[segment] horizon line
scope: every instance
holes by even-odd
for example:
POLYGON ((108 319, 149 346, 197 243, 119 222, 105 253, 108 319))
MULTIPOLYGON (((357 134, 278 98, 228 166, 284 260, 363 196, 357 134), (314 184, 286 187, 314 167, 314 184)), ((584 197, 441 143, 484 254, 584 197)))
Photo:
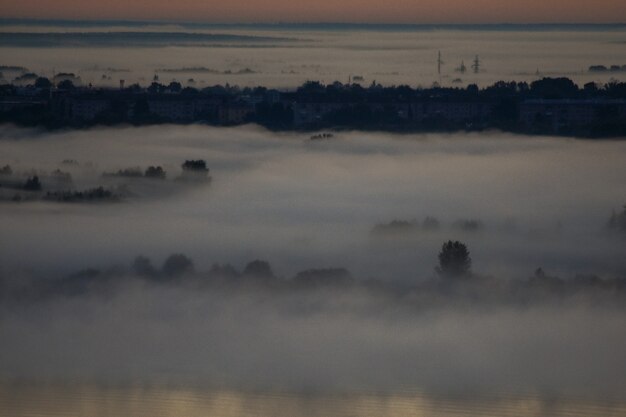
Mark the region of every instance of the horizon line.
POLYGON ((150 19, 128 19, 106 18, 60 18, 0 17, 0 22, 26 23, 124 23, 198 25, 249 26, 253 25, 266 26, 294 25, 313 26, 329 25, 344 26, 383 26, 430 27, 447 26, 460 27, 483 26, 530 26, 543 27, 552 26, 566 26, 570 27, 577 26, 597 27, 608 26, 626 26, 626 21, 606 22, 508 22, 487 22, 465 23, 441 22, 426 23, 388 22, 361 22, 339 21, 260 21, 256 22, 246 21, 218 21, 150 19))

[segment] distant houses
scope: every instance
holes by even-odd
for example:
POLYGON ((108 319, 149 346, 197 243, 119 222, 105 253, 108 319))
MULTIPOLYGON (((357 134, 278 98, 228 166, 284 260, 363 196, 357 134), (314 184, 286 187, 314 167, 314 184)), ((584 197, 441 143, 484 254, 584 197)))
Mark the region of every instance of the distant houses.
POLYGON ((395 119, 406 124, 418 125, 434 121, 456 125, 460 124, 483 123, 487 122, 492 114, 495 103, 491 101, 461 100, 455 99, 430 99, 417 99, 413 102, 388 103, 382 102, 376 102, 360 104, 336 103, 327 102, 317 103, 294 103, 294 126, 298 128, 314 127, 318 125, 324 125, 325 121, 338 113, 351 107, 355 111, 366 111, 371 114, 387 115, 390 120, 395 119))
POLYGON ((411 112, 413 119, 418 122, 423 122, 427 120, 441 119, 455 123, 470 123, 475 122, 484 123, 489 120, 496 104, 493 100, 486 101, 472 100, 460 100, 425 100, 411 104, 411 112))
POLYGON ((110 108, 111 104, 110 98, 102 95, 84 94, 74 96, 69 96, 59 103, 60 102, 53 102, 57 111, 65 120, 76 121, 82 121, 89 122, 94 120, 101 113, 110 108))
POLYGON ((368 88, 355 84, 307 82, 295 91, 279 91, 261 87, 240 89, 236 87, 218 86, 197 90, 191 87, 181 88, 180 84, 165 86, 155 83, 146 89, 136 85, 118 89, 97 89, 90 87, 52 88, 0 85, 0 120, 26 125, 63 126, 87 126, 101 124, 203 123, 226 126, 255 123, 274 129, 371 129, 395 131, 444 131, 493 129, 532 134, 562 134, 578 136, 626 136, 626 83, 613 82, 600 86, 590 83, 580 88, 567 78, 545 78, 531 83, 502 82, 480 89, 475 84, 467 87, 414 89, 407 86, 389 87, 373 84, 368 88))
POLYGON ((520 122, 524 128, 530 130, 537 129, 557 133, 564 133, 572 131, 576 131, 613 120, 626 120, 626 100, 622 99, 533 99, 523 101, 520 106, 520 122))
POLYGON ((242 101, 237 101, 235 102, 225 102, 218 105, 218 116, 219 124, 224 125, 236 125, 248 122, 252 119, 255 113, 255 107, 253 104, 242 101))
MULTIPOLYGON (((94 90, 55 95, 51 102, 52 112, 64 121, 72 123, 85 123, 98 122, 107 112, 112 112, 120 118, 125 118, 129 121, 154 121, 180 123, 209 122, 227 125, 240 124, 250 120, 255 112, 255 105, 239 100, 233 101, 218 97, 212 97, 200 94, 194 95, 151 93, 131 93, 112 90, 94 90)), ((19 102, 23 106, 33 103, 33 100, 9 101, 0 100, 0 109, 6 111, 17 106, 19 102)))
POLYGON ((319 124, 331 113, 344 107, 345 103, 315 102, 302 102, 302 103, 295 101, 293 104, 293 116, 294 114, 293 122, 295 127, 300 127, 311 126, 319 124))
POLYGON ((198 101, 188 98, 178 96, 160 95, 154 95, 147 98, 147 103, 149 112, 158 116, 164 120, 168 120, 176 122, 191 122, 200 117, 204 109, 203 102, 198 101))
POLYGON ((199 99, 177 95, 153 94, 130 94, 113 91, 97 91, 93 92, 83 92, 55 97, 52 101, 53 111, 68 122, 90 122, 95 121, 106 112, 111 111, 120 113, 131 120, 151 114, 156 119, 172 122, 191 122, 205 119, 217 111, 219 100, 204 98, 199 99))
POLYGON ((22 109, 28 107, 39 106, 43 106, 47 104, 47 100, 42 98, 25 96, 11 96, 9 97, 0 97, 0 113, 8 112, 13 110, 22 109))

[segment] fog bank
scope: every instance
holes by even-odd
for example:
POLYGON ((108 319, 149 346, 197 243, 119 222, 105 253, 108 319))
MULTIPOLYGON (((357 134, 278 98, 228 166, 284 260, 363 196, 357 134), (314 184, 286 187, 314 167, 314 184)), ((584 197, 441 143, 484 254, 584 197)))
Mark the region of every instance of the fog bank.
POLYGON ((443 242, 451 239, 466 242, 478 272, 503 278, 528 278, 539 266, 551 274, 565 278, 580 274, 596 274, 608 278, 624 276, 623 239, 605 229, 612 211, 623 207, 626 172, 622 157, 626 143, 613 141, 581 141, 558 138, 532 138, 496 133, 440 135, 403 135, 354 132, 344 132, 327 141, 309 141, 307 134, 268 132, 252 126, 228 129, 197 126, 160 126, 144 128, 122 128, 50 133, 5 127, 0 134, 0 166, 10 165, 16 174, 59 169, 70 171, 77 190, 106 184, 100 174, 130 167, 164 166, 168 180, 158 184, 130 180, 131 197, 118 204, 2 203, 0 265, 7 270, 27 269, 69 273, 80 269, 125 263, 140 253, 159 260, 176 251, 190 256, 202 270, 217 262, 241 266, 253 259, 266 259, 286 277, 308 268, 342 266, 360 277, 411 282, 432 278, 437 254, 443 242), (205 159, 213 181, 199 186, 183 187, 174 179, 180 175, 180 164, 187 159, 205 159), (382 237, 371 232, 376 225, 398 220, 421 223, 428 216, 438 219, 439 228, 382 237), (66 158, 79 162, 74 168, 61 164, 66 158))

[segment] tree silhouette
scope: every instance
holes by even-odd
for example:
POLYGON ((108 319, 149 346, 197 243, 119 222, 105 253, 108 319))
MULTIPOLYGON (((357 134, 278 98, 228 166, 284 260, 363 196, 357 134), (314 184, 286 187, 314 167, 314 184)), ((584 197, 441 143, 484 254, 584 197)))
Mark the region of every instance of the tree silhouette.
POLYGON ((429 216, 423 220, 422 224, 422 228, 425 230, 429 231, 438 230, 440 227, 440 223, 436 218, 429 216))
POLYGON ((202 160, 186 160, 182 165, 182 169, 186 171, 208 172, 208 169, 206 165, 206 161, 202 160))
POLYGON ((248 263, 245 267, 243 272, 243 276, 255 278, 263 281, 267 281, 271 280, 275 277, 271 267, 269 263, 265 261, 261 260, 255 260, 248 263))
POLYGON ((13 173, 13 171, 10 165, 5 165, 4 167, 0 168, 0 175, 11 176, 13 173))
POLYGON ((169 84, 168 88, 171 92, 175 92, 178 93, 182 90, 182 86, 181 83, 174 81, 173 81, 169 84))
POLYGON ((24 190, 33 191, 40 191, 42 188, 42 186, 38 176, 34 175, 36 176, 30 177, 28 178, 23 187, 24 190))
POLYGON ((567 78, 562 77, 558 78, 545 78, 532 82, 530 86, 531 92, 534 95, 541 98, 549 99, 572 98, 576 97, 579 91, 578 86, 571 80, 567 78))
POLYGON ((34 84, 36 88, 46 89, 52 87, 52 85, 51 81, 47 78, 43 77, 40 77, 36 79, 35 84, 34 84))
POLYGON ((167 258, 162 267, 162 272, 166 277, 170 278, 174 278, 182 276, 182 275, 192 273, 194 270, 194 266, 193 261, 186 256, 182 254, 172 254, 167 258))
POLYGON ((622 211, 618 213, 614 210, 607 224, 608 228, 611 230, 626 232, 626 204, 622 211))
POLYGON ((75 85, 74 84, 71 80, 67 79, 61 81, 57 84, 57 88, 61 90, 73 90, 75 89, 75 85))
POLYGON ((182 174, 181 179, 185 180, 198 181, 206 180, 208 178, 209 168, 207 168, 206 161, 202 160, 186 160, 181 166, 183 171, 182 174))
POLYGON ((471 273, 471 259, 466 245, 458 241, 451 241, 451 240, 443 244, 441 251, 438 256, 439 262, 439 266, 435 268, 439 275, 446 278, 451 278, 468 277, 471 273))
POLYGON ((144 176, 148 178, 165 179, 166 177, 166 173, 161 166, 151 166, 146 169, 144 176))
POLYGON ((137 256, 134 260, 132 264, 132 271, 138 276, 152 278, 156 276, 157 272, 150 259, 144 256, 137 256))

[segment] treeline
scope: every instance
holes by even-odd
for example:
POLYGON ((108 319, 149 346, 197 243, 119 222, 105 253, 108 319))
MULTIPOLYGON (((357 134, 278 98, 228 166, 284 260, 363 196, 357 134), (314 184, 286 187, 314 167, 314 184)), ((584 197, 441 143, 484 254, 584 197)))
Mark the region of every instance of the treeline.
MULTIPOLYGON (((614 80, 603 84, 591 82, 580 86, 567 78, 545 78, 531 82, 500 81, 482 88, 474 84, 463 87, 445 87, 435 84, 431 87, 383 86, 374 82, 368 86, 357 84, 307 82, 294 91, 279 91, 261 87, 215 86, 199 89, 174 82, 167 85, 154 82, 146 88, 136 84, 120 90, 80 88, 74 86, 66 79, 56 85, 40 77, 32 80, 31 103, 5 107, 6 111, 0 112, 0 122, 8 122, 28 126, 44 126, 50 128, 124 124, 147 125, 162 123, 190 123, 195 122, 219 125, 254 123, 276 130, 333 128, 338 129, 375 129, 393 131, 451 131, 495 128, 507 131, 534 134, 555 133, 582 136, 613 137, 626 135, 626 117, 612 100, 626 100, 626 83, 614 80), (533 99, 552 100, 598 100, 593 109, 597 114, 591 126, 561 128, 554 125, 560 121, 533 120, 530 125, 521 122, 521 104, 533 99), (78 120, 66 117, 64 99, 89 95, 91 99, 105 99, 110 101, 109 107, 90 119, 78 120), (181 107, 170 115, 156 113, 148 103, 154 98, 179 101, 209 100, 214 103, 206 109, 184 118, 177 118, 177 114, 191 107, 181 107), (466 109, 433 110, 417 116, 415 107, 401 108, 418 103, 481 103, 489 106, 488 115, 480 113, 465 116, 466 109), (301 112, 308 112, 307 104, 318 108, 301 120, 301 112)), ((23 87, 7 84, 0 86, 0 100, 18 97, 23 87)))
MULTIPOLYGON (((409 237, 418 235, 422 233, 439 232, 443 230, 450 230, 455 232, 468 233, 476 233, 481 232, 487 229, 487 225, 481 219, 467 218, 459 218, 450 223, 445 224, 437 218, 432 216, 426 216, 422 221, 415 219, 410 220, 396 219, 386 223, 377 223, 370 231, 371 236, 377 238, 388 238, 409 237)), ((621 210, 613 210, 606 221, 601 225, 608 231, 626 237, 626 206, 623 206, 621 210)), ((508 233, 521 232, 514 218, 510 218, 499 224, 495 225, 496 229, 508 233)), ((559 222, 555 222, 553 231, 558 232, 562 231, 563 225, 559 222)))
MULTIPOLYGON (((387 223, 380 223, 375 225, 371 231, 371 235, 377 237, 385 237, 408 236, 422 232, 432 232, 441 230, 444 227, 438 218, 431 216, 426 216, 423 221, 415 220, 403 220, 395 219, 387 223)), ((451 228, 456 231, 465 232, 478 232, 484 230, 485 226, 481 220, 475 219, 457 219, 451 224, 451 228)), ((503 225, 503 228, 512 229, 515 227, 513 223, 503 225)))
MULTIPOLYGON (((241 88, 235 85, 216 85, 200 89, 190 86, 183 87, 181 83, 175 81, 168 84, 153 82, 148 88, 135 84, 120 90, 102 88, 95 91, 123 92, 159 94, 180 94, 190 96, 198 94, 226 99, 234 99, 244 97, 263 97, 270 93, 277 93, 284 97, 295 98, 300 102, 395 102, 438 97, 457 98, 496 98, 515 97, 521 99, 594 99, 599 98, 626 99, 626 82, 612 80, 606 83, 590 82, 580 86, 567 77, 546 77, 532 82, 500 81, 482 88, 475 84, 470 84, 465 87, 459 86, 445 87, 435 83, 430 87, 402 85, 384 86, 374 81, 368 87, 357 83, 346 84, 338 81, 328 84, 317 81, 307 81, 293 92, 287 92, 269 89, 262 86, 241 88)), ((33 74, 30 79, 31 83, 25 86, 10 84, 0 85, 0 96, 17 96, 22 88, 32 88, 30 95, 46 98, 50 96, 50 89, 57 89, 56 92, 94 91, 83 87, 76 87, 67 79, 55 84, 44 77, 38 77, 33 74)))
MULTIPOLYGON (((167 173, 161 165, 149 166, 144 170, 139 167, 135 167, 120 169, 114 172, 103 172, 100 179, 106 184, 77 190, 74 185, 72 173, 58 169, 51 172, 39 171, 32 169, 25 172, 15 172, 10 165, 0 166, 0 201, 24 202, 41 200, 66 203, 97 202, 117 202, 133 194, 130 189, 134 181, 143 179, 165 181, 167 177, 167 173), (116 184, 110 185, 111 180, 116 184)), ((205 161, 201 159, 193 159, 182 162, 180 175, 175 177, 175 181, 180 183, 199 184, 210 182, 209 169, 205 161)), ((61 163, 65 169, 74 170, 80 165, 74 160, 66 160, 61 163)), ((78 173, 85 175, 83 171, 78 173)))
POLYGON ((592 99, 599 98, 626 99, 626 83, 615 80, 604 84, 589 82, 580 87, 570 79, 565 77, 555 78, 546 77, 532 82, 500 81, 481 89, 475 84, 471 84, 465 87, 443 87, 436 84, 430 87, 421 87, 413 88, 407 85, 393 86, 383 86, 374 82, 368 87, 364 87, 359 84, 344 84, 337 82, 327 85, 314 81, 307 82, 297 89, 296 96, 300 101, 361 102, 410 101, 417 99, 426 99, 438 97, 460 99, 503 99, 507 98, 526 99, 592 99))
POLYGON ((408 308, 412 309, 465 307, 470 306, 487 307, 510 306, 523 308, 535 304, 559 305, 563 303, 585 303, 598 306, 624 308, 626 296, 626 277, 604 278, 594 275, 578 275, 568 278, 557 277, 538 268, 526 279, 502 279, 486 276, 473 272, 473 261, 466 245, 458 241, 448 241, 442 245, 435 268, 435 277, 412 284, 404 284, 373 279, 363 280, 355 279, 347 269, 340 267, 306 269, 288 278, 277 275, 268 261, 253 260, 240 269, 230 264, 215 264, 207 271, 196 270, 193 260, 182 254, 172 254, 158 267, 146 256, 137 256, 129 267, 118 266, 105 269, 87 269, 58 279, 13 280, 0 276, 0 300, 12 305, 56 299, 60 297, 109 296, 136 286, 153 286, 168 289, 187 289, 193 291, 220 291, 230 295, 244 292, 261 297, 272 296, 297 297, 309 294, 360 295, 380 300, 379 308, 408 308))

